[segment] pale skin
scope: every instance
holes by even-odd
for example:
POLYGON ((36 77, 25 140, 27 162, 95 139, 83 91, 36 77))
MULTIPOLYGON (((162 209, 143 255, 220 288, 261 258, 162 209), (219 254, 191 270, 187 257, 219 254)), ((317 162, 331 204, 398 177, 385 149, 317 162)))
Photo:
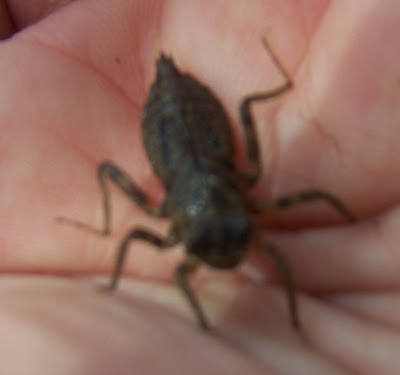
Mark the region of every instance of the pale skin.
MULTIPOLYGON (((0 107, 0 164, 2 181, 0 185, 0 332, 0 373, 81 374, 120 373, 128 369, 141 374, 167 373, 216 374, 399 374, 400 337, 400 264, 399 221, 400 183, 399 84, 400 6, 396 2, 370 1, 339 2, 297 1, 281 9, 280 1, 229 2, 165 1, 157 7, 153 1, 79 1, 51 10, 49 15, 43 14, 43 2, 10 1, 8 7, 18 30, 14 37, 0 43, 0 107), (324 188, 342 199, 362 220, 350 225, 324 203, 294 208, 278 214, 270 214, 260 225, 263 237, 278 246, 291 262, 299 295, 300 334, 290 327, 285 296, 273 267, 262 259, 251 257, 251 261, 265 277, 264 283, 241 278, 240 271, 225 273, 208 271, 192 283, 216 334, 210 336, 201 331, 178 288, 172 282, 172 273, 181 256, 182 248, 162 255, 144 243, 132 244, 118 290, 108 297, 96 290, 108 280, 119 239, 136 223, 163 232, 169 223, 148 217, 112 188, 112 235, 104 238, 53 222, 56 216, 63 215, 101 226, 101 198, 95 177, 97 164, 107 158, 123 168, 156 202, 164 192, 153 175, 141 142, 139 122, 141 106, 154 73, 154 61, 160 49, 173 56, 179 66, 208 84, 222 100, 232 118, 237 121, 237 106, 244 95, 279 84, 281 77, 268 58, 259 40, 265 34, 293 78, 295 88, 272 103, 257 105, 257 129, 261 142, 263 173, 254 194, 263 200, 308 187, 324 188)), ((8 37, 7 15, 2 15, 3 38, 8 37)), ((238 135, 239 124, 232 122, 238 135)))

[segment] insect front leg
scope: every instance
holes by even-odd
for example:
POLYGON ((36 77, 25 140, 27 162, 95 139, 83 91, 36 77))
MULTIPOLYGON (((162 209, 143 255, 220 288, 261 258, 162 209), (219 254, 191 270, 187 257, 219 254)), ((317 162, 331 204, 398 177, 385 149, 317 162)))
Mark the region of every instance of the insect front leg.
POLYGON ((180 241, 172 230, 167 237, 162 237, 151 232, 145 229, 139 228, 135 228, 125 236, 119 247, 117 255, 115 259, 115 263, 113 273, 110 282, 105 289, 111 291, 115 289, 121 274, 123 264, 130 242, 134 240, 140 240, 148 242, 154 245, 160 250, 168 248, 173 246, 180 241))
POLYGON ((110 162, 104 161, 98 166, 98 177, 99 185, 101 190, 104 216, 102 229, 98 229, 80 221, 64 217, 58 217, 55 219, 59 222, 66 223, 91 232, 101 235, 108 235, 110 231, 111 214, 110 205, 109 193, 106 186, 106 179, 109 179, 146 212, 151 215, 159 217, 165 217, 167 216, 164 202, 157 206, 151 205, 145 193, 131 181, 129 177, 116 166, 110 162))
POLYGON ((325 191, 316 189, 307 189, 290 194, 276 199, 269 202, 256 202, 253 210, 257 213, 261 213, 285 208, 290 207, 297 204, 302 203, 319 200, 323 200, 330 204, 333 208, 350 222, 356 222, 356 217, 344 204, 344 203, 333 195, 325 191))
POLYGON ((258 179, 261 168, 259 145, 255 128, 255 124, 253 116, 251 112, 251 106, 254 102, 263 101, 277 97, 289 90, 294 85, 288 73, 278 58, 274 53, 268 42, 264 37, 262 40, 263 44, 275 64, 286 80, 280 85, 273 89, 263 92, 253 94, 244 98, 240 104, 239 111, 241 123, 244 129, 247 152, 247 154, 250 165, 249 170, 242 172, 242 178, 248 183, 249 187, 253 186, 258 179))
POLYGON ((200 264, 200 260, 196 257, 190 255, 186 260, 177 267, 175 271, 175 278, 177 283, 182 290, 190 305, 196 316, 201 328, 205 330, 209 330, 210 328, 204 313, 198 301, 190 287, 187 281, 187 277, 194 273, 200 264))
POLYGON ((284 283, 287 294, 288 303, 290 316, 292 324, 294 328, 299 329, 300 325, 298 315, 297 303, 294 283, 292 277, 292 272, 288 262, 284 256, 277 247, 271 244, 264 244, 260 241, 258 241, 257 246, 258 250, 270 257, 273 261, 281 276, 284 283))

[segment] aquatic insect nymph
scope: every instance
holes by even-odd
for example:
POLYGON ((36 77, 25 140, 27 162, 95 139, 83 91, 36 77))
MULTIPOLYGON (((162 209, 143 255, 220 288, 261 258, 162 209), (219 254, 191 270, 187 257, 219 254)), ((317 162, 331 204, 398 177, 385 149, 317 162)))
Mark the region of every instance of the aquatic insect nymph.
POLYGON ((119 280, 124 259, 131 242, 137 240, 149 242, 159 249, 166 249, 183 241, 187 254, 186 260, 176 267, 175 279, 189 302, 202 328, 209 329, 208 321, 186 279, 203 263, 218 269, 228 269, 237 266, 242 260, 249 245, 254 245, 274 261, 281 275, 287 291, 291 321, 294 327, 299 327, 295 290, 288 262, 274 245, 263 243, 252 223, 253 216, 302 202, 317 200, 325 200, 347 219, 353 221, 354 217, 341 201, 328 192, 315 189, 301 191, 267 202, 261 202, 250 196, 249 191, 257 182, 261 169, 261 164, 255 126, 251 111, 251 104, 277 97, 292 87, 292 81, 264 38, 263 44, 285 78, 285 82, 272 90, 247 96, 242 100, 239 109, 240 117, 244 132, 249 168, 245 170, 238 170, 233 161, 235 154, 232 132, 228 117, 222 105, 211 90, 189 74, 180 72, 172 59, 163 54, 158 58, 156 78, 151 87, 142 112, 142 134, 145 148, 154 171, 164 186, 166 194, 164 200, 157 206, 152 205, 143 191, 123 172, 111 162, 102 162, 98 168, 98 178, 102 193, 104 209, 104 224, 102 230, 98 230, 80 222, 62 217, 57 219, 106 236, 110 231, 110 210, 109 195, 104 180, 109 179, 150 215, 172 219, 172 225, 168 235, 163 236, 146 229, 137 227, 128 232, 120 244, 112 277, 107 289, 115 289, 119 280))

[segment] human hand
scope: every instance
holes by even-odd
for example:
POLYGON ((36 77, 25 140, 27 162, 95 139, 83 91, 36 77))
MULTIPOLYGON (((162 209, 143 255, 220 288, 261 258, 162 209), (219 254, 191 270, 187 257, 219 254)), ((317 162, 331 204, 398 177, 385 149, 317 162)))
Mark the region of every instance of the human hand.
POLYGON ((240 373, 397 374, 400 367, 396 354, 399 341, 397 316, 399 272, 397 230, 399 192, 397 67, 400 57, 398 50, 398 5, 380 2, 346 3, 340 2, 286 5, 271 1, 221 3, 126 1, 105 2, 77 1, 52 11, 47 17, 18 9, 18 1, 10 5, 20 26, 37 21, 1 44, 2 99, 0 103, 2 185, 0 194, 1 220, 0 268, 4 272, 20 272, 19 276, 5 274, 0 284, 2 320, 1 373, 79 374, 124 373, 240 373), (208 85, 222 99, 232 117, 237 118, 237 106, 244 95, 279 84, 281 78, 259 42, 262 35, 266 36, 294 80, 296 88, 278 101, 256 106, 257 124, 264 164, 263 176, 254 194, 267 199, 308 187, 324 188, 342 199, 364 222, 347 226, 325 205, 297 208, 272 216, 264 223, 265 239, 278 245, 291 261, 299 293, 301 333, 294 332, 289 324, 284 291, 275 286, 245 282, 234 273, 232 277, 214 273, 194 288, 217 334, 210 337, 199 330, 186 303, 177 287, 168 284, 181 252, 175 250, 162 255, 141 243, 133 245, 123 270, 133 277, 124 279, 115 295, 106 296, 95 292, 95 286, 105 280, 58 276, 110 273, 118 242, 130 227, 137 222, 163 231, 165 223, 150 219, 118 193, 112 193, 112 236, 106 239, 53 223, 54 216, 63 215, 99 225, 102 215, 95 170, 100 160, 109 159, 122 167, 156 201, 164 194, 151 169, 141 143, 139 123, 141 107, 154 73, 154 61, 159 48, 172 55, 178 65, 208 85), (57 276, 31 276, 35 273, 49 273, 57 276))

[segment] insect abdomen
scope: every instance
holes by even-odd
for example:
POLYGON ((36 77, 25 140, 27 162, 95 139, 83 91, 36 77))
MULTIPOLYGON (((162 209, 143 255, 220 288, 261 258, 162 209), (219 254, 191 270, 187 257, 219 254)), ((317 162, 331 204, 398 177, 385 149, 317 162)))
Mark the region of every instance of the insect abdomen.
POLYGON ((142 133, 145 146, 154 170, 167 188, 174 175, 183 163, 189 162, 195 167, 203 168, 204 163, 215 165, 219 163, 233 166, 234 150, 229 120, 221 104, 208 88, 201 84, 194 78, 187 74, 183 74, 178 71, 171 60, 162 55, 157 63, 157 78, 151 87, 149 95, 143 109, 142 120, 142 133))

